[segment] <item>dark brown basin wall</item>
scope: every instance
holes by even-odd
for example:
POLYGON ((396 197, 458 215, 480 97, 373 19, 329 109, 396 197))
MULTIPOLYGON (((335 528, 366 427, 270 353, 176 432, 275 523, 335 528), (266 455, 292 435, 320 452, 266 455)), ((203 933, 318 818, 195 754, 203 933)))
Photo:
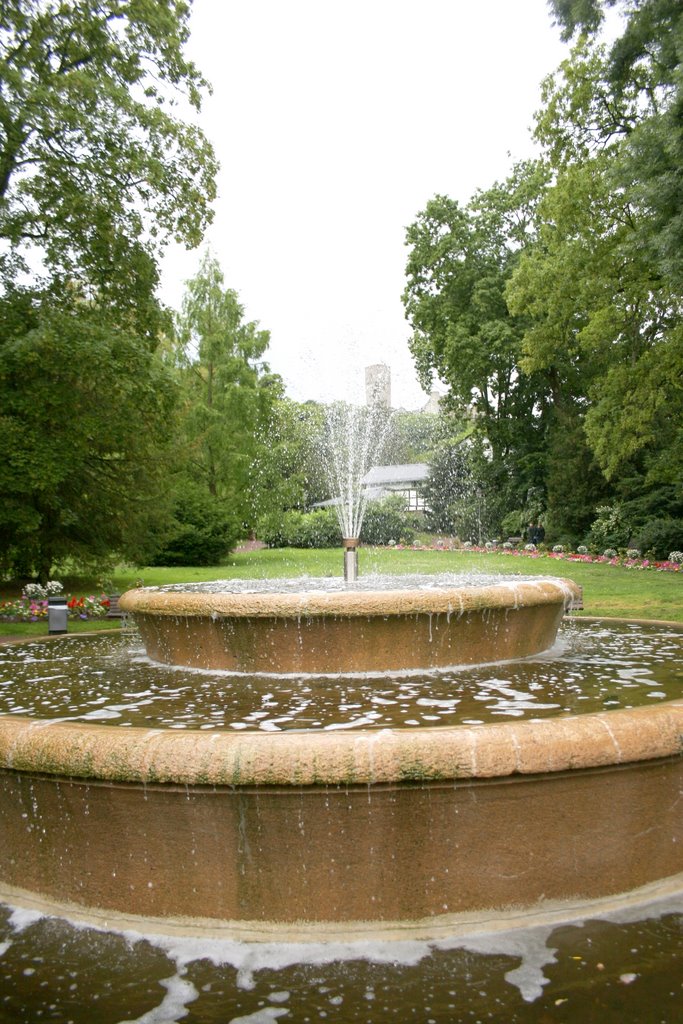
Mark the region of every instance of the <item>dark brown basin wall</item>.
POLYGON ((248 787, 183 787, 69 780, 4 770, 0 774, 0 883, 40 894, 44 898, 134 915, 284 922, 406 921, 449 913, 533 906, 541 901, 599 897, 624 892, 683 871, 683 759, 673 758, 607 768, 503 779, 368 786, 248 787))

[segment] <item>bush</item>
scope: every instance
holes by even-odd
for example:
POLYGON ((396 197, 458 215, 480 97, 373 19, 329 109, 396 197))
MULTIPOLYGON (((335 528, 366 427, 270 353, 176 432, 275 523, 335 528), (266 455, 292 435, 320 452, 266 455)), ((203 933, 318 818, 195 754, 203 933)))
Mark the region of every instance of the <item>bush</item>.
POLYGON ((341 533, 335 508, 319 508, 306 513, 294 509, 283 513, 273 513, 260 519, 257 526, 258 537, 270 547, 327 548, 341 545, 341 533))
MULTIPOLYGON (((260 519, 257 526, 257 535, 270 547, 325 548, 341 546, 342 539, 336 508, 318 508, 306 513, 294 509, 284 513, 272 513, 260 519)), ((377 501, 369 502, 367 506, 361 532, 361 540, 368 544, 386 545, 399 542, 412 543, 414 536, 414 516, 405 509, 404 499, 397 495, 377 501)))
POLYGON ((367 544, 387 545, 391 542, 397 543, 401 541, 405 543, 412 543, 414 539, 413 516, 405 507, 405 501, 401 496, 395 495, 380 500, 369 502, 366 509, 361 531, 361 539, 367 544))
POLYGON ((341 531, 336 510, 332 508, 319 508, 306 513, 286 513, 285 520, 287 546, 299 548, 329 548, 341 545, 341 531))
POLYGON ((666 560, 671 551, 683 549, 683 519, 662 518, 650 520, 641 530, 635 539, 635 546, 644 552, 646 556, 659 560, 666 560))
POLYGON ((592 524, 588 538, 588 542, 594 549, 602 551, 606 548, 623 548, 627 546, 631 531, 631 524, 620 505, 616 504, 611 506, 599 506, 596 510, 596 517, 592 524))
POLYGON ((188 565, 193 566, 216 565, 234 547, 240 532, 239 525, 223 501, 211 495, 200 486, 191 482, 185 482, 179 489, 174 502, 172 523, 165 538, 159 546, 148 558, 149 565, 168 566, 188 565))

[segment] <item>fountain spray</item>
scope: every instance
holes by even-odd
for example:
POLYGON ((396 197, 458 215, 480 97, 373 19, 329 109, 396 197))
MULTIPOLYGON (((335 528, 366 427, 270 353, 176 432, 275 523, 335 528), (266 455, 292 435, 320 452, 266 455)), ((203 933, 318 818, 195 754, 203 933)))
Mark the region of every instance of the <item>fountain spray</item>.
POLYGON ((366 406, 360 407, 338 402, 328 407, 326 415, 326 430, 323 443, 324 464, 331 495, 337 498, 336 508, 343 540, 344 556, 344 578, 347 583, 352 583, 358 578, 358 551, 362 524, 367 504, 367 493, 362 481, 372 466, 381 456, 389 431, 392 411, 375 399, 366 406))

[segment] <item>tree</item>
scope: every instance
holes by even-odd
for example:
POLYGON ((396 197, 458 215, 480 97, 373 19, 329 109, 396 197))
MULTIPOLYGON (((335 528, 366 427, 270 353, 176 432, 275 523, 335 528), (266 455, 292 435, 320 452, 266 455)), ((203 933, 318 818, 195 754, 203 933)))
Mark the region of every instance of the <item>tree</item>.
POLYGON ((433 198, 406 234, 410 248, 404 304, 414 332, 410 344, 423 387, 429 389, 434 372, 449 388, 447 403, 460 417, 473 416, 475 431, 491 453, 487 464, 504 490, 511 508, 516 507, 529 487, 541 484, 545 423, 552 394, 547 374, 521 374, 519 364, 527 318, 509 313, 504 291, 522 252, 533 238, 534 211, 547 182, 547 170, 536 164, 517 164, 509 180, 477 194, 466 208, 446 197, 433 198))
MULTIPOLYGON (((538 134, 556 168, 556 179, 538 206, 538 239, 522 256, 505 291, 510 310, 531 320, 523 341, 522 367, 528 371, 544 371, 565 382, 580 432, 572 431, 613 488, 623 490, 623 480, 648 479, 653 485, 680 479, 683 414, 681 328, 683 308, 675 279, 653 255, 652 217, 633 182, 626 188, 627 167, 633 171, 633 139, 641 131, 643 71, 630 80, 612 85, 613 63, 600 48, 580 40, 571 57, 544 86, 545 107, 538 119, 538 134)), ((584 452, 580 461, 588 472, 577 475, 577 498, 589 480, 597 501, 604 500, 606 493, 584 452)), ((566 528, 574 532, 582 517, 568 512, 562 486, 550 503, 563 512, 566 528)), ((571 406, 565 403, 564 420, 571 406)))
POLYGON ((224 278, 218 262, 207 253, 203 258, 197 275, 188 282, 177 324, 178 334, 177 358, 184 401, 184 411, 181 424, 182 472, 202 487, 207 495, 220 501, 241 526, 241 530, 252 529, 257 514, 250 501, 252 479, 263 429, 270 418, 272 405, 282 395, 282 383, 262 359, 269 342, 269 332, 259 327, 258 322, 245 322, 243 308, 235 291, 224 287, 224 278))
POLYGON ((306 510, 316 503, 329 498, 328 485, 321 459, 321 450, 325 416, 324 407, 312 401, 297 403, 285 397, 278 397, 272 404, 256 439, 257 447, 248 483, 250 505, 258 517, 280 517, 287 510, 306 510))
POLYGON ((441 441, 430 460, 430 473, 424 492, 429 528, 437 532, 445 532, 459 536, 461 540, 481 544, 495 536, 504 510, 492 480, 495 470, 483 443, 471 428, 462 435, 441 441))
POLYGON ((216 165, 212 149, 198 128, 176 116, 180 101, 198 110, 204 80, 182 51, 188 36, 189 3, 178 0, 10 0, 0 5, 0 405, 3 507, 0 516, 0 559, 10 570, 47 575, 56 559, 91 561, 118 554, 143 558, 149 537, 161 535, 167 515, 161 480, 166 469, 168 441, 173 439, 174 382, 155 352, 171 318, 156 299, 159 253, 169 238, 196 246, 211 215, 216 165))
POLYGON ((164 526, 166 449, 175 396, 171 379, 148 346, 140 346, 138 337, 110 317, 107 309, 71 294, 59 304, 25 295, 0 301, 0 337, 2 341, 0 377, 0 563, 23 576, 36 572, 45 581, 55 563, 66 558, 91 565, 104 562, 114 553, 143 559, 149 535, 164 526))
MULTIPOLYGON (((617 7, 622 15, 622 30, 603 60, 602 74, 593 78, 595 93, 603 98, 602 107, 606 112, 623 111, 616 119, 611 115, 612 127, 608 138, 622 140, 616 168, 619 185, 637 206, 641 215, 635 240, 639 248, 645 248, 652 263, 675 290, 680 291, 683 281, 683 78, 681 72, 681 52, 683 45, 683 8, 678 0, 575 0, 552 0, 552 5, 566 39, 583 36, 594 39, 600 27, 607 7, 617 7)), ((595 136, 595 143, 604 146, 606 135, 604 120, 595 136)), ((569 88, 569 94, 577 95, 576 88, 569 88)), ((563 119, 578 124, 578 118, 563 119)))
POLYGON ((384 448, 382 458, 387 465, 395 465, 415 463, 428 461, 438 442, 462 428, 462 423, 455 423, 454 418, 446 414, 425 412, 411 412, 397 409, 392 416, 391 425, 384 448))
POLYGON ((184 0, 130 0, 13 0, 0 5, 0 237, 4 242, 0 272, 5 284, 38 260, 57 284, 78 279, 118 306, 127 302, 130 313, 149 335, 155 328, 151 299, 156 281, 155 252, 170 236, 191 246, 198 244, 211 213, 216 165, 211 146, 197 127, 178 118, 173 111, 180 100, 199 110, 203 78, 182 52, 188 36, 189 3, 184 0), (142 286, 149 307, 136 317, 142 286))

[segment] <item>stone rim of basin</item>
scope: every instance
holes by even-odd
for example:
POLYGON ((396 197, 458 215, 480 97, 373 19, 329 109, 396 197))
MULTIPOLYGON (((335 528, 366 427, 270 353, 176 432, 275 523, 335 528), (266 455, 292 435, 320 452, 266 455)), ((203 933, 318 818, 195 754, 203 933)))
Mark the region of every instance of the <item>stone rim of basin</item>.
POLYGON ((222 615, 235 618, 258 617, 286 617, 342 615, 346 617, 362 617, 370 615, 458 614, 491 608, 514 609, 535 605, 558 604, 568 607, 581 596, 581 588, 568 579, 542 577, 537 580, 508 580, 480 585, 448 585, 410 589, 320 591, 315 589, 316 580, 310 579, 311 589, 298 593, 279 592, 275 589, 264 593, 226 593, 218 591, 164 590, 153 588, 140 588, 127 591, 119 600, 120 609, 130 613, 182 616, 222 615))

